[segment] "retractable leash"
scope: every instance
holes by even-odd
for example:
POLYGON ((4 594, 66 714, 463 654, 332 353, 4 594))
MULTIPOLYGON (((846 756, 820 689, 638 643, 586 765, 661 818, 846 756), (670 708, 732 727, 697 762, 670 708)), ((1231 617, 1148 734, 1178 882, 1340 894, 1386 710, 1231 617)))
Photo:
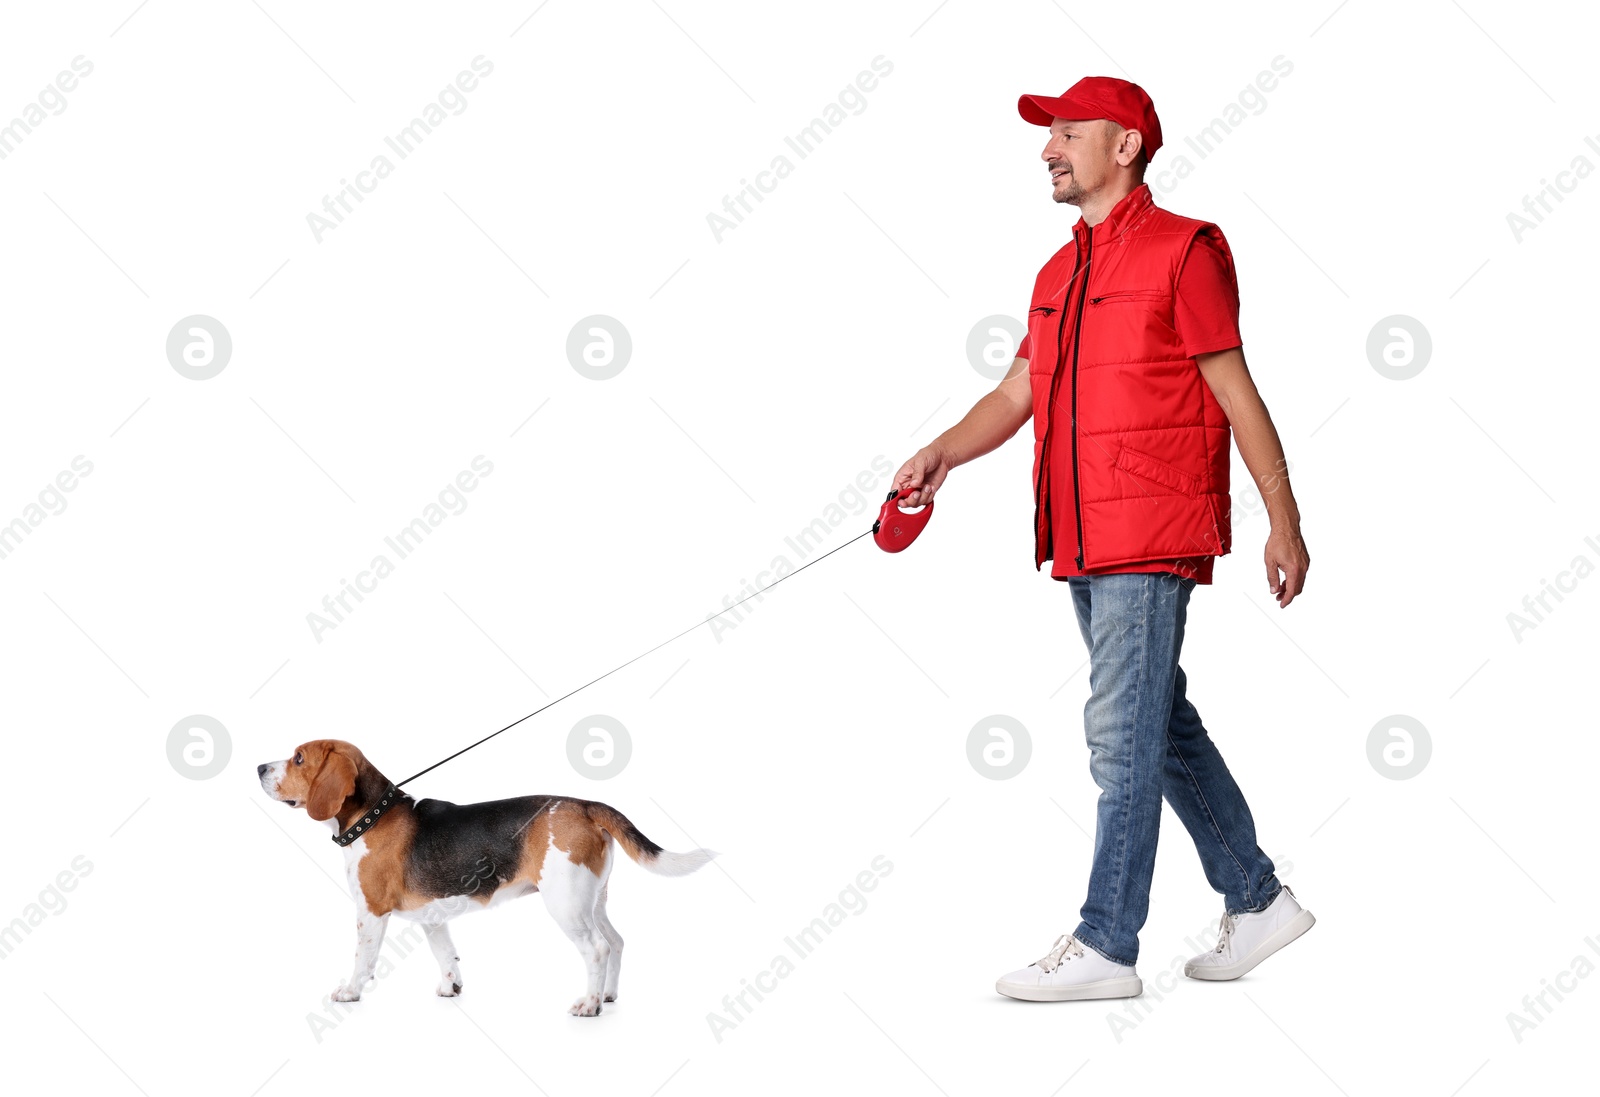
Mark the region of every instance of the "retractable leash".
POLYGON ((816 563, 869 535, 884 552, 899 553, 911 545, 926 526, 932 514, 934 504, 930 501, 914 512, 902 511, 897 504, 911 489, 890 490, 871 529, 814 559, 765 587, 750 594, 621 664, 404 780, 390 785, 378 802, 349 828, 331 839, 339 846, 349 846, 392 805, 410 797, 400 792, 401 787, 409 783, 568 698, 738 606, 752 597, 764 593, 816 563))

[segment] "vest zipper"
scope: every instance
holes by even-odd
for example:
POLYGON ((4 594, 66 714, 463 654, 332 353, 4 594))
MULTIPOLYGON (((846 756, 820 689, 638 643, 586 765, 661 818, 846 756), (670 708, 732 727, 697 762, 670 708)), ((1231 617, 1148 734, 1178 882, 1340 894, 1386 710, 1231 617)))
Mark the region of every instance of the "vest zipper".
POLYGON ((1088 266, 1092 253, 1092 232, 1085 236, 1088 243, 1084 265, 1084 285, 1080 294, 1080 300, 1075 323, 1072 368, 1071 414, 1072 418, 1072 448, 1074 501, 1078 549, 1075 561, 1080 573, 1084 568, 1084 547, 1079 464, 1077 411, 1078 403, 1077 384, 1079 348, 1081 344, 1081 327, 1087 290, 1088 266))

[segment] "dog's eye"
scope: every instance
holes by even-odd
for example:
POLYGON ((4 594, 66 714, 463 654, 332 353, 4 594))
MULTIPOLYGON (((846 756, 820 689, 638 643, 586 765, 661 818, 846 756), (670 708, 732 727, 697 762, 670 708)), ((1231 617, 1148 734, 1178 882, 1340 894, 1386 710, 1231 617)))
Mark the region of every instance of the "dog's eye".
POLYGON ((297 752, 294 758, 294 762, 297 766, 303 764, 303 752, 297 752))

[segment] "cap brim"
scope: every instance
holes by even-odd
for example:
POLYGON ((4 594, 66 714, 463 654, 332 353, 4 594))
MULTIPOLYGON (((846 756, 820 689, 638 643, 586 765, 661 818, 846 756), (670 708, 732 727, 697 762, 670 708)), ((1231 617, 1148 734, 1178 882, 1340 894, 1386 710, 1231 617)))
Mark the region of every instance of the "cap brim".
POLYGON ((1038 126, 1051 126, 1056 118, 1075 120, 1088 120, 1105 116, 1091 105, 1069 97, 1052 97, 1036 95, 1022 95, 1018 102, 1019 113, 1024 120, 1038 126))

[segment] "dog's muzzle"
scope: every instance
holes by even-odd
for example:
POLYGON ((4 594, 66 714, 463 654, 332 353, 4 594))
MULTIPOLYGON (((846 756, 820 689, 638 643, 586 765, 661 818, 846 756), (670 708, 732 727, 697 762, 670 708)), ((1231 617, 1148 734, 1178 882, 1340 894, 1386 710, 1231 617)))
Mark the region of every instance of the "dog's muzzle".
POLYGON ((286 800, 280 795, 278 790, 282 775, 286 767, 286 763, 282 761, 270 763, 264 763, 257 765, 258 775, 263 789, 269 797, 280 802, 285 802, 295 807, 295 802, 286 800))

